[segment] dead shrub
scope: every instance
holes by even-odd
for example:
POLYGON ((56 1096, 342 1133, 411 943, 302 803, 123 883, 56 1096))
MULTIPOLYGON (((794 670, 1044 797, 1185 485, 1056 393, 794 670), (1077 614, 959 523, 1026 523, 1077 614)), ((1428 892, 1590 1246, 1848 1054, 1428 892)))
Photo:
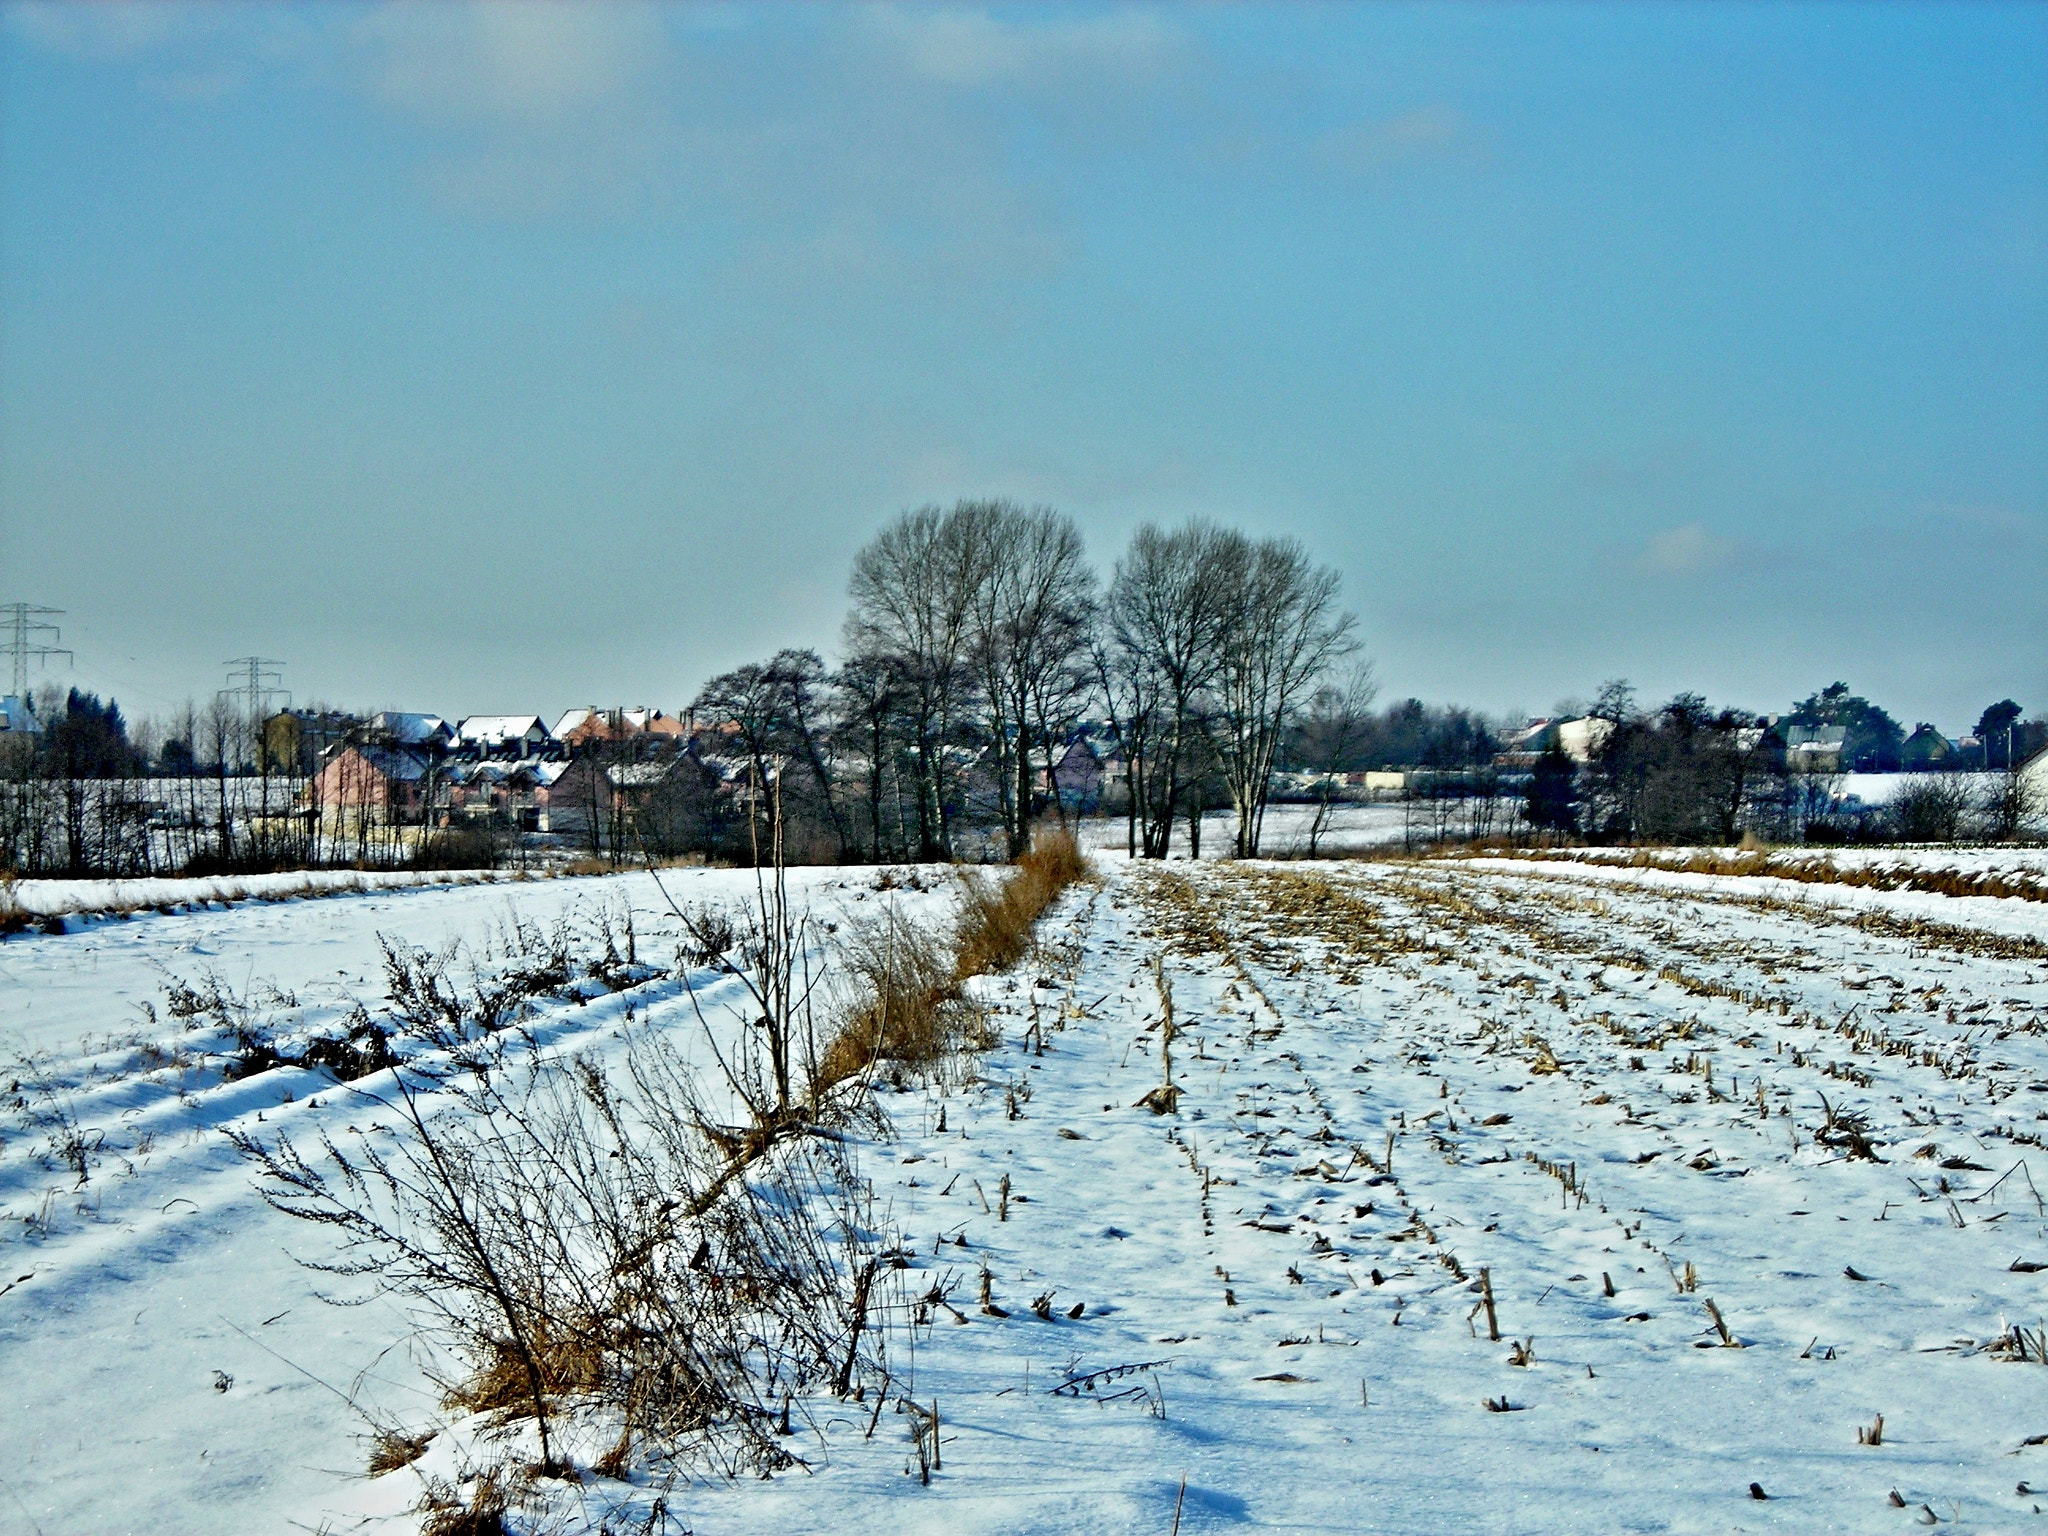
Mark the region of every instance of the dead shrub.
POLYGON ((1029 950, 1035 922, 1066 888, 1090 877, 1091 869, 1072 836, 1063 829, 1042 828, 1035 837, 1032 848, 1017 860, 1009 876, 998 884, 972 871, 965 876, 964 908, 955 932, 955 974, 960 979, 1007 970, 1021 961, 1029 950))
POLYGON ((1976 808, 1968 781, 1956 775, 1921 774, 1910 777, 1887 808, 1887 818, 1897 840, 1909 843, 1946 843, 1958 840, 1964 824, 1976 808))
POLYGON ((448 1345, 461 1366, 444 1385, 447 1406, 535 1433, 541 1473, 566 1471, 561 1420, 616 1422, 648 1467, 765 1474, 792 1464, 772 1427, 779 1398, 820 1388, 844 1391, 880 1372, 882 1339, 867 1319, 873 1272, 858 1235, 873 1230, 841 1141, 787 1136, 734 1156, 698 1097, 694 1070, 668 1039, 643 1023, 629 1026, 622 1066, 609 1071, 586 1057, 554 1062, 517 1052, 502 1036, 479 1045, 437 1079, 415 1066, 390 1075, 388 1090, 352 1092, 399 1127, 398 1137, 302 1146, 232 1130, 229 1139, 258 1169, 262 1196, 278 1211, 329 1228, 341 1244, 335 1256, 301 1260, 316 1271, 365 1278, 408 1304, 425 1332, 448 1345))
POLYGON ((423 1503, 424 1518, 420 1528, 422 1536, 508 1536, 505 1516, 509 1509, 509 1501, 500 1481, 488 1473, 478 1478, 466 1503, 455 1490, 439 1482, 430 1485, 423 1503))
POLYGON ((1035 922, 1067 887, 1092 877, 1092 870, 1069 832, 1043 827, 1031 847, 1000 881, 974 870, 962 872, 962 908, 947 946, 893 912, 855 932, 841 958, 855 983, 858 999, 817 1063, 816 1092, 874 1070, 884 1060, 926 1071, 959 1049, 985 1049, 994 1042, 983 1014, 963 993, 963 983, 975 976, 1010 969, 1030 953, 1035 922))
POLYGON ((974 1028, 977 1012, 962 996, 951 957, 937 938, 915 927, 894 910, 852 932, 842 948, 839 959, 858 997, 837 1034, 822 1051, 816 1072, 816 1092, 862 1075, 884 1059, 913 1067, 927 1067, 952 1050, 955 1037, 974 1028))

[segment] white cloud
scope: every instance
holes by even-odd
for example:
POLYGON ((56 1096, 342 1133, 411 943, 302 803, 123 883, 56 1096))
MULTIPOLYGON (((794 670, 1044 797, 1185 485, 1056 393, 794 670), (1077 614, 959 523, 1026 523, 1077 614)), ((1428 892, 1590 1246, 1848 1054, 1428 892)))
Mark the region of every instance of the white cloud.
POLYGON ((441 206, 473 217, 522 219, 566 212, 618 211, 638 203, 660 176, 665 143, 672 137, 671 112, 663 91, 673 86, 669 39, 659 10, 640 4, 576 5, 547 0, 451 0, 443 5, 387 4, 355 17, 351 32, 356 81, 375 101, 424 129, 415 166, 417 182, 441 206))
POLYGON ((373 89, 387 104, 428 121, 543 124, 611 109, 641 93, 657 72, 667 44, 659 13, 641 4, 574 5, 552 0, 454 0, 436 5, 386 4, 362 17, 359 26, 373 89))
POLYGON ((1119 10, 1077 21, 1013 24, 979 9, 955 8, 932 10, 886 6, 868 13, 877 35, 895 47, 913 72, 944 84, 963 87, 1022 82, 1059 83, 1081 73, 1119 78, 1154 77, 1182 64, 1189 50, 1185 36, 1149 10, 1119 10))
POLYGON ((151 51, 207 25, 209 8, 150 3, 145 0, 108 0, 104 4, 34 3, 9 6, 4 13, 10 25, 36 46, 73 57, 100 60, 131 57, 151 51))
POLYGON ((1683 576, 1703 573, 1726 565, 1736 554, 1735 544, 1712 533, 1701 523, 1693 522, 1657 533, 1648 540, 1636 563, 1638 571, 1655 576, 1683 576))
POLYGON ((1402 162, 1426 160, 1460 160, 1476 162, 1484 158, 1484 139, 1463 115, 1443 105, 1431 105, 1389 117, 1354 124, 1324 135, 1317 146, 1324 158, 1345 169, 1363 174, 1402 162))
POLYGON ((281 7, 136 3, 132 0, 110 0, 103 4, 50 4, 0 5, 0 22, 29 46, 47 53, 106 66, 126 66, 141 91, 178 104, 199 105, 234 95, 264 76, 301 84, 319 73, 319 59, 330 46, 330 23, 322 13, 281 7))

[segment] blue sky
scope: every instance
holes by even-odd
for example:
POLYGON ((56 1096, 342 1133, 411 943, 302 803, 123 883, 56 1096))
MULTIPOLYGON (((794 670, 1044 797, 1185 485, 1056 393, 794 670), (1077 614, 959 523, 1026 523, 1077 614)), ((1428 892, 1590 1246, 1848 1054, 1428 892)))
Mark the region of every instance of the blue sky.
POLYGON ((1105 570, 1140 521, 1200 515, 1299 537, 1342 571, 1386 692, 1539 712, 1612 676, 1767 710, 1841 677, 1902 715, 1961 731, 2003 694, 2048 713, 2048 7, 1836 6, 1030 9, 95 5, 0 9, 0 591, 62 608, 77 681, 146 714, 219 687, 223 657, 278 656, 298 697, 464 713, 619 701, 681 707, 707 674, 793 642, 833 648, 852 549, 904 505, 1003 493, 1073 511, 1105 570))

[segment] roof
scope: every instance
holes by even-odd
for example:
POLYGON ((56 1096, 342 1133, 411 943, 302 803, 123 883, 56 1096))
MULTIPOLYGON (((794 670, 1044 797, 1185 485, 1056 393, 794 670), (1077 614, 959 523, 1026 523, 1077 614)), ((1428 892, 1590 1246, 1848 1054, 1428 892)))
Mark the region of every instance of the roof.
POLYGON ((409 746, 420 745, 439 737, 453 737, 452 729, 443 718, 430 714, 384 711, 372 716, 370 724, 374 731, 386 735, 399 744, 409 746))
POLYGON ((461 722, 456 732, 457 739, 464 742, 495 744, 524 738, 537 731, 544 737, 548 734, 537 714, 519 715, 480 715, 468 717, 461 722))
POLYGON ((1845 743, 1846 727, 1836 725, 1810 726, 1787 722, 1782 728, 1782 734, 1788 746, 1795 748, 1806 747, 1839 748, 1845 743))
POLYGON ((671 736, 683 735, 683 723, 660 710, 643 706, 601 709, 593 705, 569 709, 558 720, 553 733, 557 739, 568 739, 571 734, 588 727, 594 734, 609 735, 615 726, 623 735, 647 732, 671 736))
POLYGON ((426 778, 427 766, 425 758, 413 750, 375 745, 360 745, 351 747, 329 762, 329 767, 345 758, 348 752, 353 752, 371 768, 385 778, 395 782, 414 782, 426 778))

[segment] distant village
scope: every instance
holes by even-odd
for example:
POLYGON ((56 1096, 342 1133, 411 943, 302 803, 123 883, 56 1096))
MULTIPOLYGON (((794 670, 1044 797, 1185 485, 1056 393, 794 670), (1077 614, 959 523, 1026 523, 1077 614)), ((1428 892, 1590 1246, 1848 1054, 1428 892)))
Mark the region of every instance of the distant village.
MULTIPOLYGON (((920 778, 899 742, 862 743, 848 721, 807 722, 785 689, 772 707, 672 712, 644 706, 578 706, 556 717, 286 708, 238 721, 216 708, 204 728, 133 743, 116 706, 79 693, 32 708, 13 695, 0 701, 0 759, 11 765, 0 820, 14 868, 126 872, 325 863, 487 864, 578 854, 607 862, 693 855, 747 860, 769 809, 780 819, 792 857, 819 860, 915 858, 920 778)), ((1685 697, 1649 713, 1609 698, 1595 711, 1498 725, 1465 711, 1406 700, 1376 712, 1307 710, 1281 743, 1264 788, 1270 801, 1317 806, 1318 827, 1345 804, 1400 802, 1414 807, 1421 842, 1570 834, 1615 841, 1616 818, 1634 838, 1710 840, 1764 828, 1787 840, 1952 839, 1986 827, 1987 793, 1966 786, 2004 773, 2017 806, 2048 806, 2048 722, 2022 720, 2017 705, 1992 706, 1983 731, 1950 738, 1926 722, 1907 732, 1838 684, 1780 716, 1688 715, 1685 697), (1894 791, 1909 780, 1934 807, 1901 821, 1894 791)), ((964 731, 942 746, 934 812, 951 856, 991 856, 1021 788, 1008 775, 1026 765, 1029 817, 1129 817, 1137 844, 1130 761, 1116 719, 1080 719, 1034 750, 1002 752, 964 731)), ((1229 804, 1221 782, 1192 775, 1183 796, 1204 812, 1229 804)))
POLYGON ((296 868, 315 863, 471 866, 581 855, 611 865, 643 858, 757 859, 765 835, 793 861, 853 863, 1019 857, 1045 819, 1117 818, 1132 857, 1200 856, 1207 818, 1238 858, 1261 855, 1270 805, 1306 805, 1309 852, 1343 806, 1399 801, 1409 845, 1545 839, 1609 844, 2005 840, 2032 834, 2048 809, 2048 727, 2008 697, 1986 706, 1965 735, 1901 721, 1839 680, 1772 715, 1716 704, 1691 691, 1648 703, 1623 679, 1535 721, 1407 698, 1382 706, 1337 574, 1291 538, 1260 538, 1201 520, 1139 528, 1103 579, 1071 514, 994 499, 905 510, 855 553, 839 661, 791 646, 706 680, 686 710, 588 705, 548 717, 288 707, 275 662, 248 656, 209 703, 131 725, 114 701, 76 690, 21 699, 28 661, 60 654, 57 631, 16 604, 16 694, 0 703, 0 869, 77 874, 296 868))
MULTIPOLYGON (((452 722, 433 714, 381 712, 365 717, 330 711, 283 710, 263 721, 258 771, 303 776, 307 803, 321 807, 397 809, 409 817, 498 815, 528 832, 582 833, 619 798, 643 794, 679 771, 706 774, 726 798, 772 786, 781 766, 779 754, 763 763, 759 777, 738 742, 741 724, 640 707, 603 709, 588 705, 568 710, 549 727, 539 715, 477 715, 452 722)), ((2048 774, 2048 760, 2033 764, 2048 746, 2048 722, 2020 722, 2008 742, 1988 743, 1972 733, 1953 739, 1923 721, 1895 747, 1856 748, 1847 726, 1801 724, 1784 715, 1736 730, 1736 744, 1763 773, 1814 775, 1991 771, 2009 759, 2048 774)), ((1481 767, 1526 775, 1551 751, 1583 766, 1594 763, 1616 727, 1612 720, 1588 715, 1534 720, 1505 734, 1489 761, 1452 770, 1421 766, 1341 770, 1274 769, 1272 791, 1281 799, 1313 796, 1328 784, 1344 799, 1395 800, 1481 767)), ((1039 793, 1074 814, 1095 814, 1116 795, 1128 770, 1109 721, 1082 722, 1036 774, 1039 793)), ((974 776, 971 756, 958 764, 963 782, 974 776)))
MULTIPOLYGON (((491 816, 524 833, 586 835, 622 807, 637 812, 679 782, 727 803, 774 794, 789 767, 784 751, 754 752, 743 721, 674 714, 644 706, 605 708, 586 706, 568 710, 550 725, 539 715, 479 715, 451 721, 434 714, 386 711, 363 717, 335 711, 283 710, 262 721, 256 772, 304 779, 303 802, 312 808, 395 812, 404 819, 439 823, 491 816)), ((1071 814, 1088 814, 1100 809, 1105 788, 1124 771, 1113 748, 1101 749, 1103 728, 1084 724, 1036 775, 1038 792, 1071 814)), ((976 755, 961 754, 955 775, 971 799, 976 755)))

